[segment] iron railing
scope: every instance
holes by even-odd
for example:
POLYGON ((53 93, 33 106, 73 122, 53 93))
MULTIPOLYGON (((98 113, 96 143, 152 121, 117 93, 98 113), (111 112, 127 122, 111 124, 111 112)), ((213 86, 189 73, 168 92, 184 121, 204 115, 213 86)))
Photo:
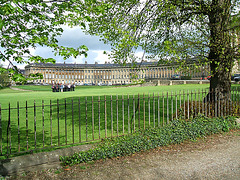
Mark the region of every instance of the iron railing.
POLYGON ((32 101, 34 102, 27 101, 22 104, 18 102, 14 105, 9 103, 7 107, 0 107, 0 156, 7 156, 14 154, 29 152, 41 149, 51 148, 99 140, 106 137, 113 137, 132 133, 138 129, 144 129, 148 127, 159 127, 169 123, 172 120, 178 118, 190 119, 198 115, 199 113, 209 117, 213 117, 233 115, 239 115, 239 89, 233 89, 229 97, 224 96, 222 93, 213 93, 206 90, 190 91, 168 92, 160 94, 125 95, 89 97, 68 98, 64 99, 51 100, 47 102, 43 100, 40 102, 32 101))

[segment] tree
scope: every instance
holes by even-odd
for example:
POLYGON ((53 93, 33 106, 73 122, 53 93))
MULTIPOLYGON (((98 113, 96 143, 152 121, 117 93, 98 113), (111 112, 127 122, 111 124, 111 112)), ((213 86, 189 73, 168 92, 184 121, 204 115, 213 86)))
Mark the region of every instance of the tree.
POLYGON ((14 63, 30 63, 32 62, 37 63, 41 62, 46 63, 48 62, 55 63, 54 58, 44 58, 32 55, 30 49, 39 46, 45 46, 53 49, 54 53, 61 56, 65 59, 71 56, 76 57, 80 55, 87 55, 87 46, 82 45, 75 49, 75 48, 59 46, 58 43, 57 37, 61 35, 63 31, 62 25, 73 25, 76 21, 84 26, 84 18, 80 14, 82 6, 74 6, 75 0, 1 0, 0 5, 0 37, 1 41, 0 58, 1 61, 7 61, 11 65, 9 70, 12 75, 12 80, 20 80, 22 77, 14 63), (69 21, 73 15, 74 13, 74 20, 69 21), (75 13, 79 12, 77 16, 75 13))
MULTIPOLYGON (((6 87, 10 85, 10 78, 9 74, 6 70, 2 69, 0 71, 0 89, 4 87, 6 87)), ((1 63, 0 65, 0 69, 2 67, 1 63)))
POLYGON ((209 64, 212 76, 210 84, 210 89, 215 91, 217 89, 227 96, 230 94, 231 82, 231 72, 234 60, 239 57, 239 42, 232 47, 232 40, 235 35, 234 31, 239 28, 239 16, 240 0, 143 0, 105 0, 103 1, 96 1, 95 5, 85 7, 85 13, 91 13, 92 20, 86 30, 91 34, 95 34, 100 35, 105 42, 111 44, 113 48, 110 57, 114 58, 117 63, 126 63, 129 59, 129 55, 133 53, 140 47, 150 58, 154 58, 169 63, 177 63, 182 66, 190 59, 194 57, 197 61, 191 63, 200 64, 209 64), (93 9, 100 6, 104 7, 104 13, 96 13, 93 9))

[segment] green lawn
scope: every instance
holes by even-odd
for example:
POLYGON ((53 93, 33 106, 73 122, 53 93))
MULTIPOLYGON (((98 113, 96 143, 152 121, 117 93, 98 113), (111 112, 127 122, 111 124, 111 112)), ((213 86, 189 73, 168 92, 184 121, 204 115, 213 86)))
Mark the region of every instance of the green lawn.
POLYGON ((0 103, 4 109, 10 103, 15 106, 19 100, 20 105, 25 104, 27 100, 29 104, 33 104, 34 99, 38 104, 43 100, 48 103, 50 99, 52 100, 77 97, 84 96, 92 96, 115 95, 127 95, 127 94, 131 95, 135 94, 136 95, 139 93, 141 96, 143 93, 147 94, 160 93, 169 91, 169 92, 187 91, 187 90, 192 91, 205 89, 210 86, 207 84, 202 85, 196 84, 192 85, 183 85, 165 86, 161 86, 139 87, 123 87, 101 86, 78 86, 75 91, 70 92, 56 93, 51 92, 51 86, 16 86, 16 87, 29 90, 35 90, 31 92, 25 91, 18 91, 12 90, 8 88, 6 89, 0 90, 0 103))
MULTIPOLYGON (((15 153, 19 151, 24 151, 32 149, 70 144, 96 140, 101 138, 124 134, 136 129, 151 126, 157 126, 165 124, 175 116, 176 112, 176 108, 183 104, 186 100, 196 99, 196 101, 201 101, 207 91, 209 85, 177 85, 175 86, 132 87, 82 86, 77 87, 76 91, 64 92, 57 92, 53 93, 50 86, 18 86, 18 88, 35 90, 30 92, 26 91, 18 91, 7 88, 0 90, 0 102, 2 106, 1 118, 2 130, 0 133, 0 154, 5 154, 10 152, 15 153), (177 97, 175 93, 180 91, 186 94, 177 97), (196 96, 189 92, 202 92, 196 96), (140 94, 139 99, 140 106, 138 108, 138 94, 140 94), (7 128, 10 122, 10 129, 7 128), (9 112, 9 102, 11 108, 9 112), (19 101, 19 109, 17 105, 19 101), (169 92, 167 97, 167 91, 169 92)), ((233 88, 238 87, 238 85, 234 85, 233 88)))

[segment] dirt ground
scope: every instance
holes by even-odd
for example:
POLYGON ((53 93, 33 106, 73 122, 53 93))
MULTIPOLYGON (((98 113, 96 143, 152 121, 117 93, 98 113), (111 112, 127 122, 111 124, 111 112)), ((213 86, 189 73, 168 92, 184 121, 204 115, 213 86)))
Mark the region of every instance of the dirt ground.
POLYGON ((99 179, 110 180, 121 179, 125 180, 156 179, 217 179, 235 180, 240 179, 240 130, 235 130, 227 133, 214 135, 200 139, 195 142, 190 141, 177 145, 173 145, 135 154, 131 156, 111 159, 81 164, 70 167, 63 167, 59 169, 54 169, 40 170, 36 172, 23 173, 17 176, 8 177, 11 179, 45 179, 99 179))

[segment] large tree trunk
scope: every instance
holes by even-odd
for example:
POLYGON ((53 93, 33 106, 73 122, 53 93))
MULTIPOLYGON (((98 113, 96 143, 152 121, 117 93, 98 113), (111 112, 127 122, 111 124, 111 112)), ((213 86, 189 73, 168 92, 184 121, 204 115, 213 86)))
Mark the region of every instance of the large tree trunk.
MULTIPOLYGON (((215 93, 220 91, 225 98, 229 98, 231 91, 231 72, 233 64, 233 60, 231 42, 231 37, 229 31, 228 32, 230 17, 230 12, 231 0, 212 0, 212 4, 210 8, 209 15, 210 37, 210 51, 209 56, 210 66, 212 77, 210 83, 210 91, 212 91, 214 96, 215 93)), ((214 99, 212 95, 211 100, 214 99)))

